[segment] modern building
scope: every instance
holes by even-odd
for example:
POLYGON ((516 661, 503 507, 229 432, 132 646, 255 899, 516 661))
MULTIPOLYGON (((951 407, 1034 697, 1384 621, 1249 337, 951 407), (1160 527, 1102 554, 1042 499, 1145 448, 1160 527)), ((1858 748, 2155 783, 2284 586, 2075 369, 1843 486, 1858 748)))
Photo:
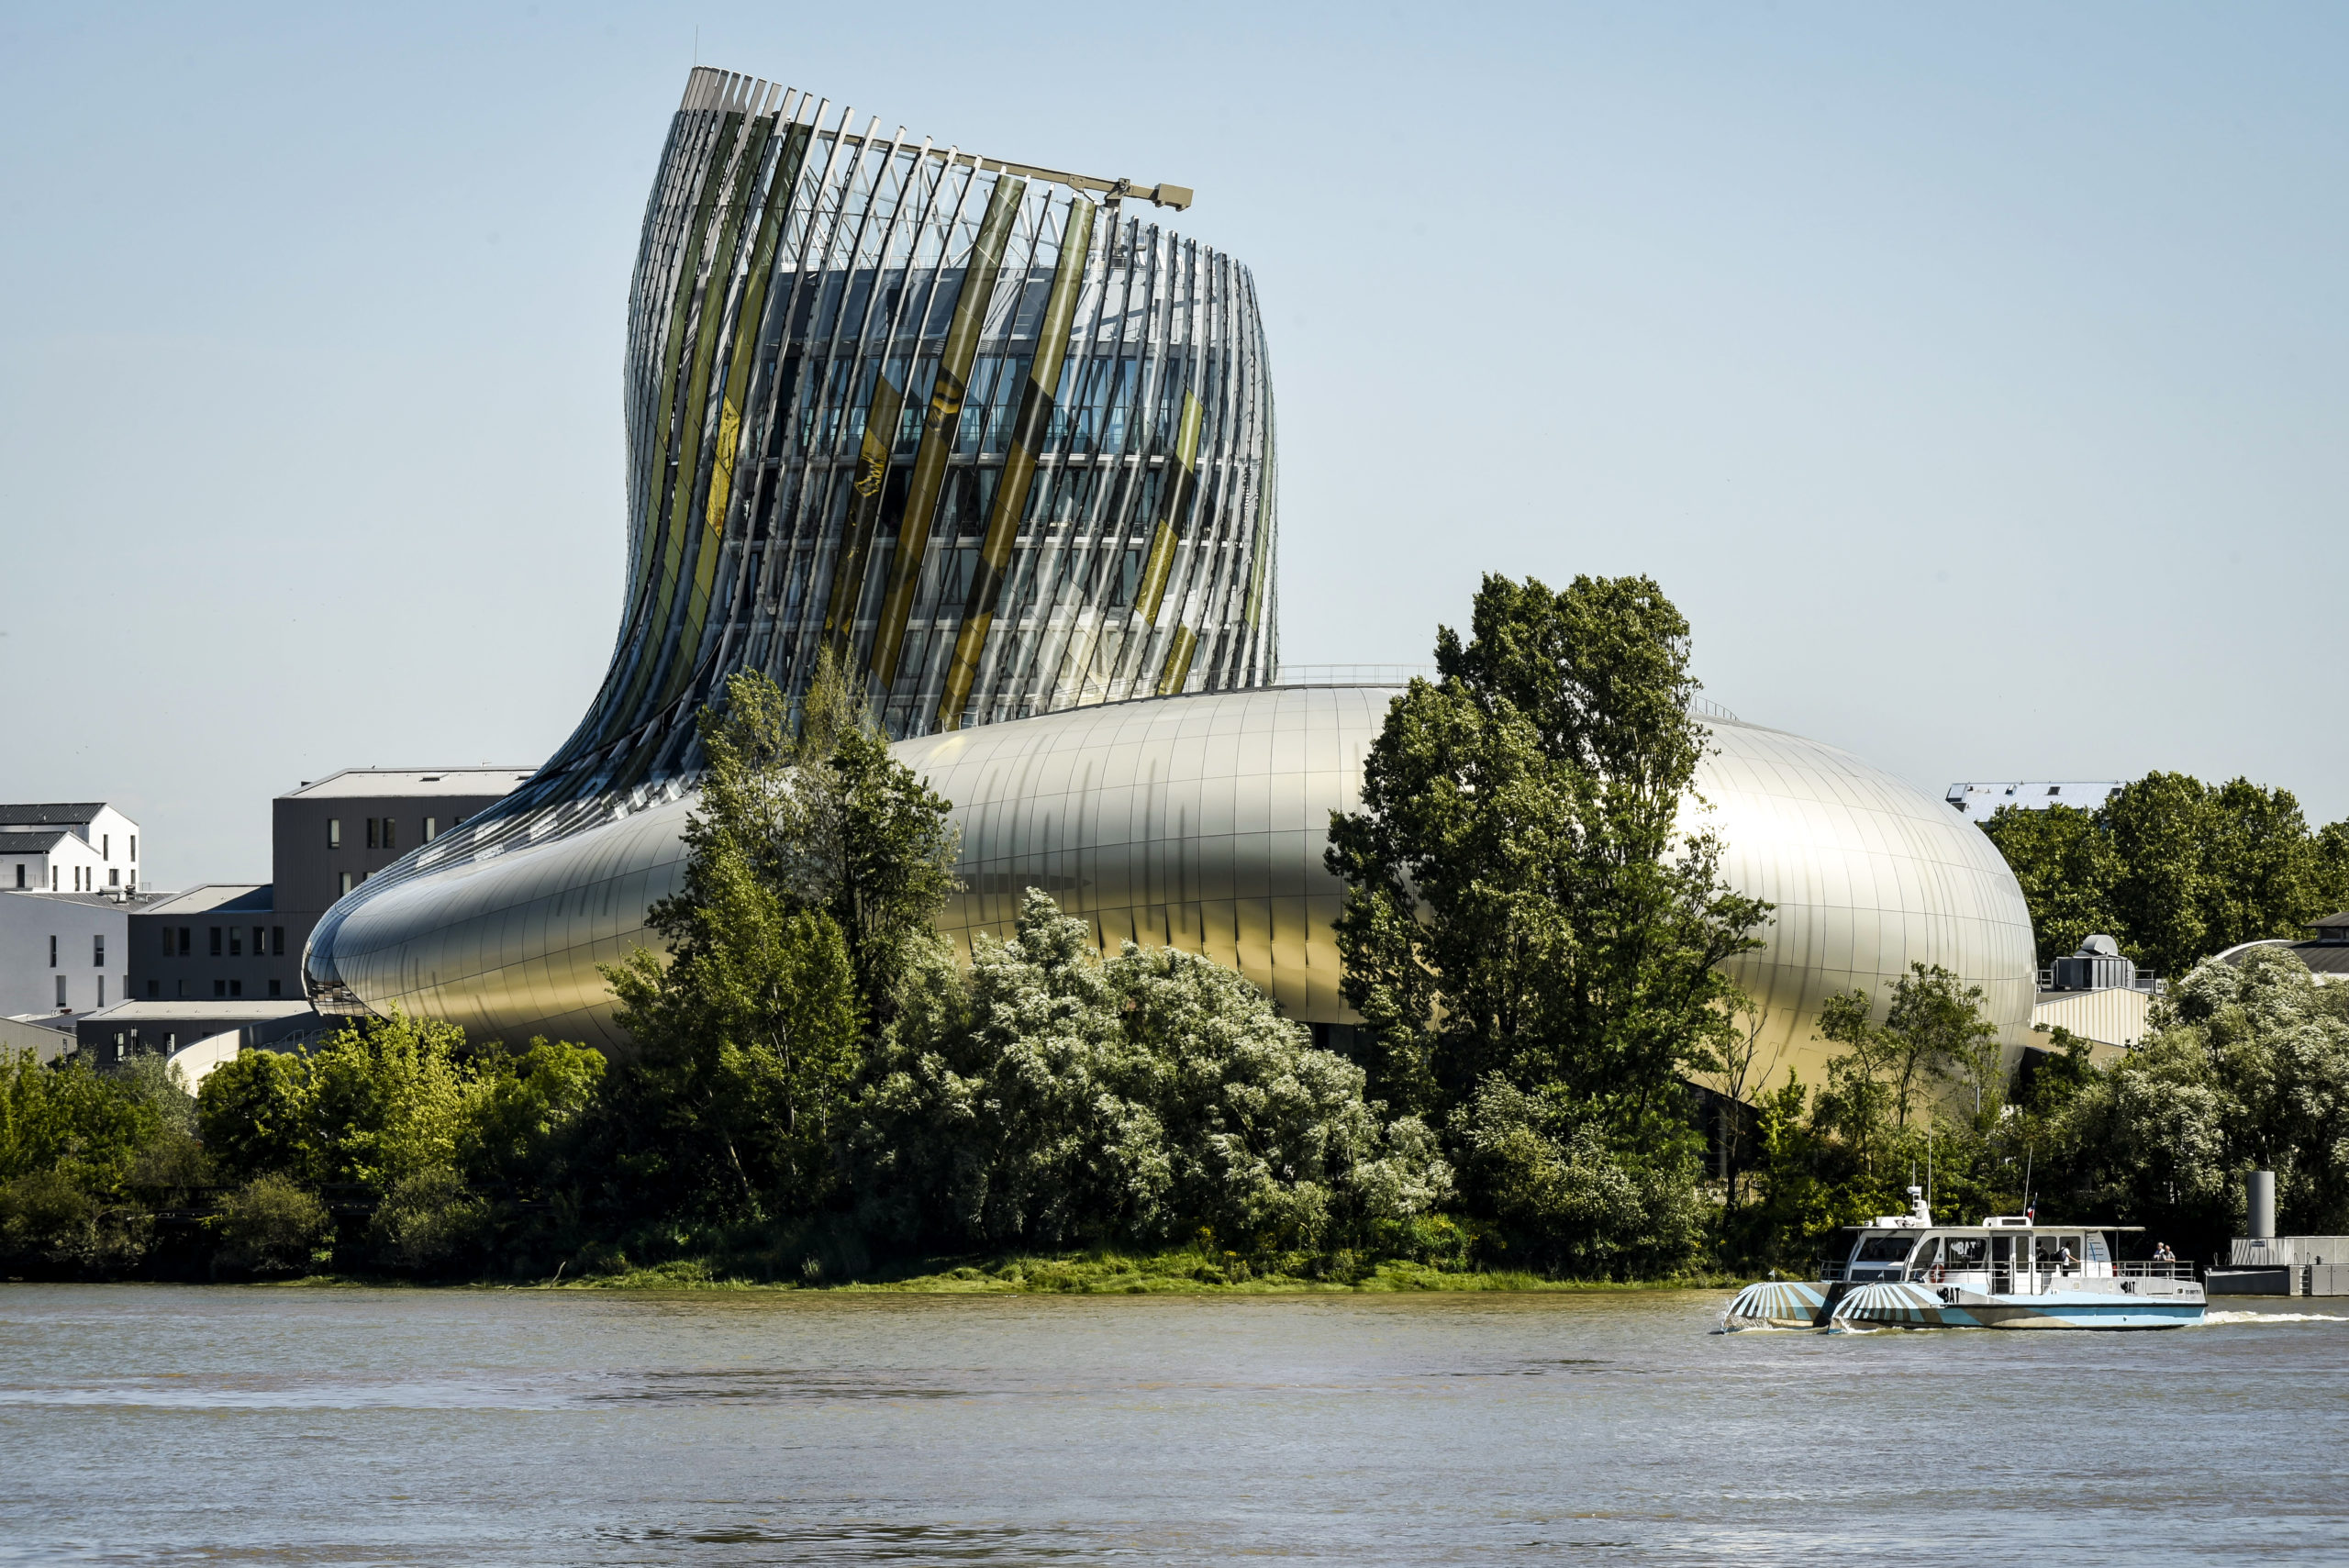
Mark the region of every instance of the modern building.
MULTIPOLYGON (((1008 937, 1023 891, 1040 886, 1089 922, 1106 952, 1129 940, 1197 952, 1241 972, 1324 1037, 1356 1021, 1339 994, 1341 968, 1332 930, 1343 887, 1322 865, 1330 812, 1357 809, 1364 762, 1399 687, 1340 684, 1128 702, 898 743, 896 753, 955 806, 964 889, 941 916, 940 928, 959 945, 1008 937)), ((1838 749, 1714 711, 1694 790, 1711 808, 1700 819, 1723 839, 1722 876, 1739 892, 1776 905, 1765 946, 1725 967, 1761 1008, 1753 1083, 1784 1084, 1788 1068, 1819 1084, 1829 1048, 1816 1038, 1820 1006, 1831 994, 1858 986, 1882 999, 1912 962, 1941 963, 1983 987, 1988 1014, 2011 1051, 2027 1046, 2036 973, 2029 908, 1996 846, 1917 789, 1838 749)))
POLYGON ((80 1058, 100 1071, 107 1071, 141 1053, 175 1055, 190 1047, 230 1036, 233 1049, 269 1047, 284 1050, 316 1041, 328 1027, 304 999, 296 998, 273 1000, 161 1002, 137 1000, 123 1002, 77 1018, 73 1034, 80 1058))
POLYGON ((2321 983, 2349 983, 2349 911, 2343 911, 2309 923, 2313 939, 2300 941, 2273 939, 2243 943, 2215 955, 2223 962, 2239 962, 2244 954, 2258 947, 2283 947, 2295 953, 2321 983))
MULTIPOLYGON (((643 812, 681 799, 699 766, 694 716, 736 672, 762 670, 796 695, 827 649, 865 689, 895 735, 916 735, 1132 696, 1259 686, 1275 666, 1273 406, 1253 284, 1244 266, 1141 217, 1142 207, 1186 208, 1189 191, 1036 167, 937 145, 807 95, 714 70, 696 70, 672 123, 643 225, 630 295, 626 383, 629 552, 621 629, 605 682, 574 735, 522 790, 440 841, 415 850, 336 907, 311 942, 308 982, 324 1006, 355 1006, 380 984, 372 955, 403 951, 410 882, 472 898, 526 858, 573 912, 643 812)), ((435 951, 440 973, 486 973, 503 961, 505 936, 482 926, 453 940, 493 943, 484 951, 435 951)))
POLYGON ((534 772, 522 766, 469 766, 429 769, 349 769, 303 784, 273 801, 273 881, 265 884, 218 884, 201 886, 147 906, 132 917, 129 927, 129 999, 168 1003, 304 998, 300 955, 313 928, 337 899, 395 862, 406 850, 433 840, 495 804, 534 772))
POLYGON ((100 802, 0 805, 0 891, 36 891, 80 893, 140 889, 139 826, 113 806, 100 802))
POLYGON ((2163 988, 2159 979, 2121 953, 2116 940, 2107 934, 2089 935, 2074 954, 2058 958, 2039 974, 2039 989, 2031 1019, 2033 1031, 2062 1028, 2088 1042, 2099 1062, 2143 1041, 2149 1029, 2151 1006, 2163 988))
POLYGON ((1987 820, 2000 808, 2040 809, 2057 805, 2093 810, 2124 787, 2121 781, 2019 781, 2011 782, 1951 784, 1946 793, 1946 803, 1961 815, 1976 821, 1987 820))
POLYGON ((126 999, 173 1002, 302 997, 298 978, 300 935, 292 936, 273 908, 271 884, 212 884, 160 897, 129 920, 130 973, 126 999))
MULTIPOLYGON (((697 765, 693 717, 737 671, 762 669, 798 694, 824 649, 843 660, 898 738, 897 753, 956 804, 967 886, 940 923, 960 943, 1004 933, 1019 892, 1041 885, 1091 922, 1105 948, 1127 939, 1186 947, 1234 966, 1323 1033, 1349 1028, 1330 929, 1341 895, 1320 863, 1330 812, 1356 803, 1363 761, 1394 685, 1275 686, 1272 402, 1252 283, 1236 262, 1125 213, 1138 198, 1181 208, 1191 195, 940 150, 746 79, 696 71, 673 125, 638 252, 628 363, 630 576, 613 665, 584 722, 551 762, 512 796, 355 886, 317 927, 303 966, 322 1013, 406 1009, 509 1040, 540 1033, 625 1049, 598 967, 660 942, 643 924, 649 905, 679 888, 697 765)), ((1767 947, 1736 970, 1765 1008, 1763 1076, 1818 1078, 1814 1021, 1825 995, 1855 984, 1880 992, 1912 962, 1942 963, 1984 987, 2005 1040, 2023 1045, 2035 984, 2030 917, 2014 879, 1987 839, 1927 796, 1836 749, 1720 716, 1700 786, 1726 842, 1731 884, 1779 906, 1767 947)))
POLYGON ((0 1017, 86 1013, 124 1000, 129 990, 130 956, 129 922, 138 911, 157 901, 156 895, 133 894, 18 892, 0 887, 0 1017))

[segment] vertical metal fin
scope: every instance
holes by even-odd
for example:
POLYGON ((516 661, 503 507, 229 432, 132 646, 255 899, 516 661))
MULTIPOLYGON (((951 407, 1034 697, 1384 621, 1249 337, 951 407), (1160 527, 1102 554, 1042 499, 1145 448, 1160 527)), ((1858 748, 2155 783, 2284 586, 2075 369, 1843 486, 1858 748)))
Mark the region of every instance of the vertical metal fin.
POLYGON ((1091 201, 1073 196, 1062 233, 1058 261, 1002 471, 937 716, 940 728, 957 729, 969 695, 1042 450, 1049 438, 1056 392, 1086 268, 1095 209, 1091 201))
POLYGON ((1181 536, 1189 501, 1196 489, 1197 462, 1203 407, 1197 397, 1187 388, 1184 394, 1178 439, 1152 544, 1136 595, 1137 608, 1150 625, 1156 626, 1176 546, 1181 536))
POLYGON ((909 485, 869 667, 885 695, 894 680, 935 509, 958 428, 963 403, 1003 256, 1027 183, 998 173, 984 219, 965 265, 940 361, 909 485))
POLYGON ((903 405, 903 395, 884 372, 877 373, 866 417, 849 515, 843 526, 841 548, 835 562, 824 634, 839 658, 844 662, 853 640, 855 617, 866 573, 868 558, 885 495, 892 450, 903 405))
POLYGON ((1187 678, 1197 644, 1197 635, 1189 627, 1178 626, 1172 639, 1155 690, 1159 696, 1172 695, 1183 690, 1187 678))
POLYGON ((694 673, 692 660, 705 624, 732 494, 747 384, 754 367, 774 248, 783 216, 787 209, 807 139, 806 130, 795 128, 786 131, 766 194, 729 344, 727 377, 722 390, 701 543, 687 617, 679 640, 679 652, 655 706, 664 706, 694 673))

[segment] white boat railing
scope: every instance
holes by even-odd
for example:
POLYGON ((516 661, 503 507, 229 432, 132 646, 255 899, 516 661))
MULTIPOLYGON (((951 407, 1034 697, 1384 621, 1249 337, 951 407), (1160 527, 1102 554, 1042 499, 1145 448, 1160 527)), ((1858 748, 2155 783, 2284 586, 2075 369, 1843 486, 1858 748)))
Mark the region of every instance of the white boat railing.
POLYGON ((2069 1265, 1998 1263, 1978 1268, 1941 1264, 1915 1267, 1876 1262, 1853 1263, 1841 1260, 1819 1262, 1817 1278, 1822 1283, 1912 1283, 1957 1285, 1991 1294, 2043 1294, 2065 1287, 2058 1283, 2094 1278, 2155 1279, 2192 1282, 2196 1276, 2193 1263, 2181 1260, 2132 1260, 2114 1263, 2076 1262, 2069 1265))

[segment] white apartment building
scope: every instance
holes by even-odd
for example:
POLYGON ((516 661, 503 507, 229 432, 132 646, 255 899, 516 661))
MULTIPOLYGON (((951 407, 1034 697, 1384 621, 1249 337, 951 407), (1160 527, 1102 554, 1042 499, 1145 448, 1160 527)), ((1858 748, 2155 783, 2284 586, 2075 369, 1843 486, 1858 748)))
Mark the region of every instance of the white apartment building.
POLYGON ((0 892, 39 892, 71 894, 139 891, 139 826, 106 802, 0 805, 0 892))
POLYGON ((129 984, 129 916, 154 898, 120 894, 24 892, 0 886, 0 1018, 87 1013, 127 999, 129 984))

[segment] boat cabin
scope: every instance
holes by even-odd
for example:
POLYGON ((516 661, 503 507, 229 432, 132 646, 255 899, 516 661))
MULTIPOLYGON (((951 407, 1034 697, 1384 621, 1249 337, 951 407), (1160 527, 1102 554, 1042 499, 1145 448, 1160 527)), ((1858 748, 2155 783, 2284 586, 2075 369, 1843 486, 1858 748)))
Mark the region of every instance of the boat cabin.
POLYGON ((2040 1295, 2082 1287, 2086 1280, 2192 1279, 2191 1264, 2171 1260, 2121 1262, 2116 1246, 2120 1234, 2142 1231, 2143 1227, 2042 1223, 2031 1216, 1988 1216, 1977 1226, 1936 1225, 1920 1196, 1911 1214, 1882 1217, 1867 1225, 1844 1228, 1854 1236, 1847 1257, 1825 1264, 1823 1279, 1854 1284, 1908 1282, 1953 1286, 1987 1295, 2040 1295))

